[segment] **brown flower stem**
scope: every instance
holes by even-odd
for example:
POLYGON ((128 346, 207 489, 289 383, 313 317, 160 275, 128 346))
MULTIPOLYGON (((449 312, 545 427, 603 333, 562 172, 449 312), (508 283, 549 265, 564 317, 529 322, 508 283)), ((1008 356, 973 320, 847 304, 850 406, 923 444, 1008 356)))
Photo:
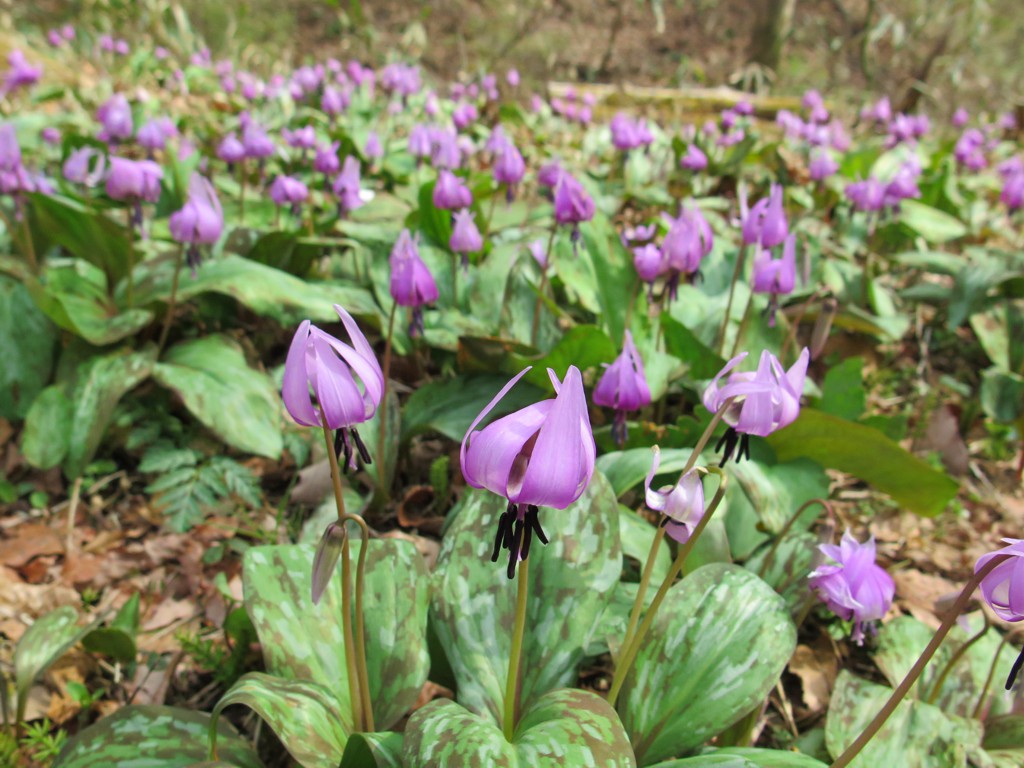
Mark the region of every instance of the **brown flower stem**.
POLYGON ((674 582, 683 569, 690 553, 723 499, 728 484, 726 475, 719 468, 713 467, 706 470, 719 476, 720 482, 712 501, 690 537, 680 548, 671 568, 667 574, 629 645, 621 655, 615 671, 608 697, 609 704, 614 708, 619 694, 627 676, 632 667, 644 638, 652 625, 657 612, 674 582))
POLYGON ((725 400, 716 412, 698 441, 680 474, 683 476, 695 466, 696 462, 712 436, 719 422, 720 422, 736 397, 731 397, 725 400))
POLYGON ((503 732, 507 741, 511 743, 514 737, 516 722, 516 705, 519 682, 519 674, 526 618, 526 612, 529 584, 529 562, 528 558, 519 562, 516 605, 513 632, 506 683, 503 718, 503 732))
POLYGON ((357 663, 365 732, 375 732, 375 726, 368 677, 365 643, 365 622, 363 604, 366 552, 370 535, 369 529, 364 519, 360 515, 345 514, 342 520, 356 522, 361 529, 361 541, 356 570, 355 595, 355 639, 357 663))
POLYGON ((548 283, 548 274, 551 264, 551 255, 553 243, 557 230, 557 225, 553 225, 546 248, 545 263, 542 267, 542 276, 534 309, 531 331, 531 346, 536 346, 539 327, 540 311, 544 293, 548 283))
POLYGON ((812 303, 816 301, 821 295, 821 289, 817 288, 812 294, 800 307, 796 317, 790 324, 790 327, 780 349, 778 357, 779 361, 785 361, 788 353, 789 349, 795 341, 797 332, 812 303))
POLYGON ((377 456, 378 492, 384 500, 389 497, 389 490, 386 486, 385 467, 385 448, 387 436, 387 406, 388 384, 391 364, 393 331, 398 303, 393 301, 389 316, 382 370, 383 378, 383 389, 378 411, 380 418, 377 456))
POLYGON ((157 355, 158 359, 166 343, 176 307, 177 295, 184 252, 184 243, 179 248, 176 259, 175 267, 173 275, 171 291, 161 331, 158 342, 157 355))
POLYGON ((716 349, 720 355, 723 353, 734 297, 736 285, 741 277, 744 267, 747 248, 745 243, 739 251, 731 281, 725 312, 722 324, 719 330, 718 338, 716 342, 716 349))
POLYGON ((731 358, 735 357, 743 336, 749 323, 750 315, 751 317, 754 301, 755 293, 751 290, 733 344, 732 349, 728 357, 731 358))
POLYGON ((773 562, 779 545, 805 510, 813 504, 820 504, 826 511, 830 518, 834 516, 833 510, 830 503, 827 500, 819 498, 812 498, 801 505, 794 514, 789 517, 781 530, 776 536, 772 543, 758 572, 758 576, 762 577, 767 573, 773 562))
POLYGON ((831 768, 844 768, 860 753, 863 748, 878 732, 916 682, 967 604, 981 581, 1001 563, 1008 559, 1007 554, 993 558, 979 571, 968 582, 924 651, 881 709, 856 740, 832 763, 831 768))

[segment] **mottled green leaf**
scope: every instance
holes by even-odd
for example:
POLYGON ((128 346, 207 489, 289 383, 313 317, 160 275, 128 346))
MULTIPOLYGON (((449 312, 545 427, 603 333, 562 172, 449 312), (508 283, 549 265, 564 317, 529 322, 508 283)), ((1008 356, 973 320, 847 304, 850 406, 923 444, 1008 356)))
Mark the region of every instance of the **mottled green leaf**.
POLYGON ((27 413, 21 439, 21 450, 28 463, 36 468, 45 470, 59 465, 67 455, 69 436, 72 425, 73 413, 73 404, 60 385, 51 385, 42 391, 34 400, 27 413))
POLYGON ((239 346, 225 336, 211 335, 181 343, 172 348, 154 368, 154 379, 178 394, 191 412, 225 442, 237 449, 269 457, 279 457, 282 448, 280 399, 276 388, 266 374, 249 367, 239 346))
POLYGON ((108 626, 97 628, 87 634, 83 639, 83 646, 88 650, 95 653, 102 653, 123 662, 127 663, 135 660, 137 651, 136 640, 139 624, 140 595, 136 591, 120 609, 108 626))
MULTIPOLYGON (((246 607, 261 640, 267 671, 282 678, 312 681, 328 687, 339 700, 339 711, 345 714, 346 723, 351 719, 341 617, 341 571, 331 580, 318 606, 311 605, 311 576, 314 548, 306 546, 268 546, 249 549, 244 556, 243 575, 246 607)), ((368 673, 377 729, 384 729, 397 722, 414 704, 428 673, 428 656, 426 647, 427 579, 421 557, 410 543, 376 539, 368 541, 364 603, 368 673)), ((351 542, 353 570, 359 547, 359 540, 351 542)))
POLYGON ((671 588, 624 683, 619 708, 641 765, 650 765, 666 758, 685 755, 748 713, 760 703, 777 682, 796 645, 796 630, 784 602, 769 586, 747 570, 734 565, 712 564, 696 570, 671 588))
MULTIPOLYGON (((871 768, 891 764, 894 756, 899 756, 900 764, 925 768, 945 768, 967 765, 967 754, 981 745, 981 721, 945 715, 939 707, 908 699, 900 703, 881 729, 850 764, 851 768, 871 768)), ((889 698, 892 689, 857 678, 846 670, 842 670, 836 682, 830 703, 826 723, 826 744, 831 755, 836 758, 860 734, 889 698)))
POLYGON ((349 738, 339 768, 403 768, 402 759, 403 735, 395 732, 378 732, 374 733, 356 733, 349 738))
POLYGON ((474 714, 451 700, 436 700, 414 713, 407 726, 403 750, 404 768, 430 768, 434 766, 449 768, 526 768, 561 768, 571 766, 592 766, 596 768, 629 768, 636 765, 636 760, 618 717, 605 700, 588 691, 561 689, 548 692, 527 709, 517 726, 513 742, 509 743, 499 728, 485 716, 474 714))
POLYGON ((262 764, 251 746, 224 721, 218 724, 217 761, 210 761, 208 755, 208 733, 210 715, 180 708, 150 705, 133 705, 122 708, 82 731, 68 741, 53 764, 53 768, 95 768, 100 765, 110 768, 186 768, 203 765, 226 765, 238 768, 262 768, 262 764))
POLYGON ((983 372, 980 393, 981 405, 986 415, 1000 423, 1012 423, 1024 416, 1024 376, 991 367, 983 372))
POLYGON ((702 342, 691 330, 667 313, 662 313, 661 318, 661 325, 664 335, 666 351, 678 358, 687 364, 687 377, 692 380, 711 379, 724 366, 726 361, 702 342))
POLYGON ((37 619, 26 631, 18 641, 14 655, 15 679, 19 712, 24 710, 29 690, 35 680, 88 632, 89 627, 79 627, 78 622, 79 617, 76 610, 69 606, 63 606, 37 619))
POLYGON ((0 371, 0 418, 19 419, 24 417, 34 399, 48 382, 53 365, 57 333, 53 325, 37 307, 25 287, 19 282, 6 276, 0 276, 0 358, 5 362, 0 371))
POLYGON ((967 228, 962 222, 949 214, 915 200, 903 200, 900 204, 898 219, 931 243, 942 243, 962 237, 967 233, 967 228))
POLYGON ((337 768, 346 744, 346 739, 352 728, 349 711, 342 712, 337 699, 324 685, 308 681, 286 679, 255 672, 241 677, 224 695, 213 710, 211 725, 211 740, 215 740, 215 728, 224 709, 237 704, 249 707, 263 719, 296 761, 305 768, 337 768))
POLYGON ((826 768, 825 764, 809 756, 790 751, 755 748, 730 747, 721 749, 708 750, 697 756, 660 762, 649 768, 723 768, 826 768))
MULTIPOLYGON (((196 277, 182 276, 177 301, 186 301, 202 293, 211 292, 229 296, 257 313, 288 323, 307 318, 317 321, 338 321, 331 304, 338 303, 353 315, 368 315, 379 318, 379 310, 368 291, 353 285, 306 281, 280 270, 237 256, 229 255, 203 263, 197 271, 196 277)), ((140 302, 168 301, 173 274, 169 266, 165 269, 154 272, 152 284, 140 295, 140 302)))
POLYGON ((599 321, 613 340, 622 339, 626 327, 626 316, 634 295, 638 288, 638 281, 630 255, 622 244, 617 232, 607 217, 597 213, 592 220, 581 227, 584 246, 580 254, 581 260, 588 260, 600 309, 599 321))
POLYGON ((111 284, 115 283, 126 275, 132 263, 138 263, 138 255, 131 261, 130 256, 132 252, 126 227, 70 199, 55 195, 33 194, 30 197, 33 215, 39 228, 51 239, 72 254, 97 266, 105 273, 111 284))
MULTIPOLYGON (((590 641, 603 630, 600 620, 621 573, 618 506, 610 486, 602 475, 596 472, 587 490, 579 500, 563 511, 543 508, 539 519, 551 543, 545 546, 536 543, 530 550, 530 587, 520 689, 520 704, 527 706, 549 691, 576 683, 579 664, 590 641)), ((442 542, 435 575, 432 614, 438 634, 457 679, 460 702, 471 711, 500 721, 511 641, 516 585, 506 577, 505 562, 492 563, 490 559, 498 518, 506 509, 507 501, 487 491, 472 490, 464 495, 442 542)))
POLYGON ((868 482, 906 508, 920 515, 932 516, 941 512, 957 492, 958 484, 946 474, 931 467, 928 463, 909 453, 878 430, 805 407, 794 423, 768 437, 768 441, 781 461, 806 457, 826 467, 843 471, 868 482))
POLYGON ((1010 751, 1024 753, 1024 716, 1017 714, 1007 714, 988 718, 985 723, 985 729, 983 745, 986 750, 1010 751))

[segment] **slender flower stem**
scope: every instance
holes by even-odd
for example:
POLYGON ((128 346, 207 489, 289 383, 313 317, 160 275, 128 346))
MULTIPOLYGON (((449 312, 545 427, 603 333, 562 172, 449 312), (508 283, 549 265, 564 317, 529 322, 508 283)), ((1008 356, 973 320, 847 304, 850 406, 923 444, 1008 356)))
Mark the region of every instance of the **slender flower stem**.
POLYGON ((515 734, 516 718, 516 706, 519 681, 519 674, 526 618, 526 612, 529 583, 529 559, 524 559, 519 563, 516 606, 508 672, 505 691, 503 729, 506 740, 511 743, 515 734))
POLYGON ((651 547, 638 585, 637 592, 621 646, 622 651, 628 648, 632 640, 639 622, 645 595, 648 588, 659 549, 666 532, 666 526, 659 525, 652 541, 651 547))
POLYGON ((719 330, 718 338, 716 344, 717 351, 721 355, 724 349, 726 335, 731 313, 736 285, 741 277, 744 267, 747 248, 745 243, 739 251, 731 280, 727 303, 723 320, 722 325, 719 330))
POLYGON ((383 377, 383 388, 378 412, 380 417, 377 457, 378 486, 377 491, 383 499, 388 499, 390 489, 386 487, 385 462, 387 431, 387 405, 388 383, 391 364, 393 331, 398 302, 393 301, 389 317, 382 371, 383 377))
POLYGON ((126 306, 130 309, 133 305, 134 283, 134 262, 135 258, 134 229, 132 222, 132 212, 129 207, 126 211, 126 225, 128 241, 128 249, 126 295, 126 306))
POLYGON ((160 354, 164 348, 166 343, 176 307, 177 295, 179 284, 180 274, 183 262, 184 251, 185 245, 181 244, 177 253, 175 267, 173 275, 171 291, 158 343, 157 358, 159 358, 160 354))
POLYGON ((365 732, 376 731, 373 713, 368 677, 365 642, 365 625, 363 603, 365 572, 365 563, 370 532, 365 520, 359 515, 345 514, 343 520, 356 522, 361 528, 361 544, 357 562, 355 591, 355 635, 357 666, 362 699, 362 708, 365 732))
POLYGON ((988 694, 1002 651, 1008 640, 1008 634, 1003 634, 992 661, 984 684, 975 707, 974 707, 972 714, 973 719, 980 719, 988 694))
POLYGON ((961 593, 924 651, 881 709, 856 740, 832 763, 831 768, 844 768, 854 759, 881 728, 919 678, 924 669, 951 629, 983 579, 1010 556, 1004 555, 994 557, 968 581, 961 593))
POLYGON ((531 345, 535 346, 537 342, 540 314, 540 310, 543 297, 548 281, 548 272, 551 262, 551 255, 553 243, 557 230, 557 225, 553 225, 548 241, 545 254, 545 263, 542 267, 542 276, 534 309, 531 331, 531 345))
POLYGON ((25 254, 33 274, 38 274, 38 264, 28 219, 29 215, 27 206, 23 206, 21 221, 24 243, 25 254))
POLYGON ((980 631, 960 645, 951 656, 941 671, 936 677, 926 699, 927 703, 934 704, 938 697, 944 684, 950 673, 969 648, 977 642, 987 633, 989 626, 986 618, 984 625, 980 631))
POLYGON ((720 482, 712 501, 688 540, 681 546, 675 559, 629 645, 620 656, 608 696, 609 703, 614 708, 619 694, 627 676, 637 656, 644 637, 652 625, 657 612, 678 575, 682 572, 687 558, 723 499, 728 484, 726 475, 719 468, 711 467, 707 472, 719 475, 720 482))
POLYGON ((735 357, 743 336, 749 323, 752 312, 755 294, 751 289, 741 320, 741 321, 736 333, 731 351, 728 357, 731 358, 735 357))
POLYGON ((711 420, 695 446, 680 475, 683 476, 691 470, 695 466, 696 462, 712 436, 718 424, 722 419, 736 397, 730 397, 724 401, 711 420))
POLYGON ((758 576, 762 577, 767 573, 770 568, 780 544, 804 511, 809 507, 815 504, 820 504, 825 510, 830 517, 834 517, 834 513, 831 504, 826 500, 816 497, 804 502, 790 517, 776 536, 772 543, 758 572, 758 576))
MULTIPOLYGON (((342 617, 346 674, 355 728, 362 728, 363 723, 361 687, 355 657, 355 642, 352 624, 351 601, 351 569, 347 534, 342 544, 342 617)), ((346 515, 342 491, 340 470, 330 429, 324 423, 323 432, 331 470, 331 476, 334 489, 339 522, 343 522, 346 515)))

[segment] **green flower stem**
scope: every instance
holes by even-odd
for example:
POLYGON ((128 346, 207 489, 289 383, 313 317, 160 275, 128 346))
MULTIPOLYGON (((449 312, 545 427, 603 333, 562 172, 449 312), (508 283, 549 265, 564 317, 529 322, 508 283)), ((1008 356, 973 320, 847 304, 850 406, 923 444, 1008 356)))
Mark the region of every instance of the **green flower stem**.
POLYGON ((727 477, 719 468, 713 467, 706 470, 719 476, 720 482, 712 501, 690 537, 680 548, 671 568, 667 574, 629 645, 621 655, 616 668, 608 698, 610 704, 614 708, 625 679, 632 667, 644 638, 652 625, 657 612, 678 575, 682 572, 687 558, 723 499, 727 486, 727 477))
POLYGON ((934 704, 938 698, 944 683, 951 671, 963 657, 968 649, 981 639, 987 632, 989 628, 988 622, 986 617, 983 628, 977 633, 959 646, 951 656, 933 683, 931 688, 925 701, 930 704, 934 704))
POLYGON ((758 572, 758 576, 763 577, 770 568, 780 544, 804 511, 809 507, 815 504, 820 504, 825 510, 830 518, 834 518, 834 513, 830 503, 827 500, 816 497, 808 500, 799 507, 787 520, 780 532, 778 533, 772 543, 758 572))
POLYGON ((723 353, 728 326, 730 319, 736 286, 742 274, 745 263, 747 247, 745 243, 740 249, 732 277, 725 312, 716 343, 716 349, 720 355, 723 353))
MULTIPOLYGON (((355 614, 355 636, 356 662, 362 699, 362 709, 366 733, 376 731, 368 678, 368 670, 365 643, 365 615, 363 603, 365 575, 365 563, 370 532, 365 520, 359 515, 345 514, 343 520, 356 522, 360 526, 362 535, 356 571, 355 614)), ((347 537, 345 550, 347 553, 347 537)))
POLYGON ((947 635, 964 609, 982 580, 1000 564, 1009 558, 1006 554, 993 558, 968 582, 924 651, 879 712, 859 736, 832 764, 831 768, 844 768, 854 759, 881 728, 919 678, 924 669, 947 635))
POLYGON ((557 230, 557 224, 553 224, 546 248, 545 264, 542 268, 542 276, 534 309, 531 331, 531 345, 535 346, 537 342, 540 313, 544 292, 548 282, 548 274, 551 264, 551 256, 553 244, 557 230))
POLYGON ((753 307, 755 294, 753 290, 751 289, 740 323, 736 333, 731 351, 728 357, 730 359, 736 356, 740 344, 749 322, 753 307))
MULTIPOLYGON (((664 526, 659 526, 651 546, 642 574, 621 647, 623 651, 629 647, 637 627, 644 600, 660 545, 664 537, 666 530, 664 526)), ((733 398, 729 398, 714 415, 688 459, 680 476, 690 471, 709 441, 717 425, 732 402, 733 398)))
POLYGON ((529 583, 529 559, 524 559, 519 563, 517 593, 513 634, 505 692, 503 726, 504 737, 511 743, 515 734, 516 718, 516 707, 519 679, 519 673, 525 627, 527 602, 529 583))
POLYGON ((977 702, 973 710, 972 715, 973 719, 981 719, 981 714, 984 707, 1000 656, 1004 647, 1008 641, 1008 634, 1003 634, 992 660, 988 673, 977 702))
MULTIPOLYGON (((31 234, 29 223, 29 214, 27 206, 23 206, 21 221, 24 243, 25 254, 29 264, 30 269, 33 274, 38 274, 39 267, 31 234)), ((12 240, 14 239, 12 234, 12 240)))
POLYGON ((177 295, 185 247, 183 243, 179 247, 176 259, 172 282, 171 291, 158 343, 157 352, 157 358, 159 358, 160 354, 164 348, 167 340, 176 307, 177 295))
POLYGON ((385 465, 385 450, 387 435, 387 406, 388 384, 391 364, 393 332, 397 306, 397 301, 393 301, 389 316, 382 370, 383 380, 383 386, 378 413, 380 418, 377 453, 377 472, 378 476, 377 493, 380 500, 384 501, 388 499, 390 489, 386 486, 385 465))

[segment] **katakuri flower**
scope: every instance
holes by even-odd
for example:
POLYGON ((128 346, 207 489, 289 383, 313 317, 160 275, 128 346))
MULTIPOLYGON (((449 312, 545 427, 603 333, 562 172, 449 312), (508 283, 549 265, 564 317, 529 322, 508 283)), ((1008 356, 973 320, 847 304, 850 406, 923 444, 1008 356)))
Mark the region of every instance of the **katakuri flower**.
POLYGON ((468 208, 473 202, 472 194, 462 179, 447 169, 440 169, 432 194, 432 200, 435 207, 444 210, 454 210, 462 208, 468 208))
POLYGON ((220 238, 224 227, 224 217, 222 208, 214 187, 209 180, 197 173, 193 173, 190 179, 188 199, 183 208, 169 216, 169 229, 174 240, 189 246, 187 252, 187 263, 194 273, 201 262, 199 244, 213 244, 220 238))
POLYGON ((749 460, 749 434, 764 437, 794 421, 799 414, 801 397, 809 359, 809 351, 805 347, 800 356, 787 372, 776 357, 766 350, 762 352, 756 372, 729 373, 748 356, 745 351, 728 362, 704 391, 702 401, 708 411, 715 413, 728 403, 723 419, 729 427, 720 439, 715 450, 725 447, 721 467, 725 464, 738 446, 737 461, 745 455, 749 460), (726 383, 719 387, 719 382, 725 374, 730 374, 726 383))
POLYGON ((1011 557, 995 567, 982 581, 980 587, 985 600, 989 604, 999 617, 1008 622, 1018 622, 1024 620, 1024 540, 1003 538, 1009 546, 982 555, 975 564, 975 574, 979 571, 990 561, 997 556, 1006 555, 1011 557))
POLYGON ((708 165, 708 159, 705 153, 695 144, 690 144, 686 151, 680 159, 679 163, 682 168, 692 171, 702 171, 706 169, 708 165))
POLYGON ((120 157, 110 157, 110 168, 106 181, 106 192, 109 197, 116 200, 138 202, 143 200, 154 203, 159 199, 163 170, 157 163, 147 160, 136 161, 120 157))
POLYGON ((580 371, 570 365, 562 382, 550 368, 548 373, 557 397, 533 404, 494 421, 481 430, 475 429, 506 394, 531 368, 526 368, 506 384, 470 425, 463 440, 460 455, 463 476, 471 487, 488 489, 508 500, 507 510, 500 516, 492 557, 496 563, 502 548, 509 550, 508 577, 513 579, 518 561, 527 559, 533 534, 546 544, 547 539, 539 523, 538 512, 542 505, 562 510, 581 497, 594 472, 596 448, 590 424, 580 371))
POLYGON ((452 252, 461 254, 463 267, 468 267, 468 254, 480 251, 483 247, 483 240, 475 222, 472 212, 468 209, 463 209, 454 214, 453 230, 449 242, 449 246, 452 252))
POLYGON ((892 579, 886 571, 876 563, 876 549, 873 537, 863 544, 858 542, 847 529, 843 536, 840 545, 819 544, 820 551, 836 563, 820 566, 809 575, 810 586, 836 615, 845 620, 854 622, 851 638, 859 645, 863 644, 865 624, 881 619, 888 612, 893 600, 895 587, 892 579))
POLYGON ((125 96, 121 94, 114 94, 98 108, 96 115, 97 120, 103 125, 97 137, 103 142, 114 143, 130 139, 133 133, 133 120, 130 106, 125 96))
POLYGON ((571 237, 574 248, 580 237, 579 224, 591 220, 595 213, 595 204, 591 197, 577 180, 567 172, 562 171, 554 188, 554 209, 556 224, 569 224, 573 227, 571 237))
POLYGON ((642 359, 633 341, 631 333, 627 329, 622 351, 612 364, 607 366, 593 393, 593 402, 598 405, 615 409, 615 413, 612 434, 614 441, 621 447, 625 442, 627 435, 626 413, 641 408, 651 403, 651 395, 644 371, 642 359))
POLYGON ((352 343, 347 344, 326 333, 306 320, 301 323, 292 340, 286 360, 282 388, 282 398, 289 413, 296 422, 305 426, 322 426, 336 431, 335 450, 343 455, 343 467, 355 468, 355 449, 365 465, 371 463, 371 457, 354 427, 373 417, 381 401, 384 387, 383 373, 370 345, 349 313, 338 305, 333 305, 352 343))
POLYGON ((688 540, 703 517, 705 510, 705 502, 702 482, 698 470, 692 469, 680 477, 675 486, 666 486, 659 489, 652 489, 651 485, 660 465, 660 448, 654 445, 652 467, 645 480, 645 500, 648 507, 661 513, 665 516, 661 524, 666 527, 666 534, 681 544, 688 540))
POLYGON ((341 172, 335 179, 333 183, 333 189, 338 201, 339 217, 362 206, 364 202, 361 186, 360 163, 357 157, 350 155, 344 161, 341 172))
POLYGON ((790 234, 785 241, 782 252, 782 257, 778 259, 773 258, 771 252, 763 249, 758 252, 753 261, 753 273, 752 290, 756 293, 769 293, 769 303, 767 309, 769 327, 774 327, 779 296, 791 293, 795 289, 796 273, 796 249, 795 234, 790 234))
POLYGON ((391 252, 389 260, 391 269, 390 292, 397 305, 412 308, 412 316, 409 330, 410 336, 423 333, 422 305, 437 301, 438 291, 434 278, 420 256, 416 241, 407 229, 403 229, 391 252))
POLYGON ((308 197, 308 187, 301 181, 292 177, 284 175, 279 175, 274 180, 269 189, 269 196, 276 206, 290 205, 293 211, 297 211, 299 207, 308 197))

